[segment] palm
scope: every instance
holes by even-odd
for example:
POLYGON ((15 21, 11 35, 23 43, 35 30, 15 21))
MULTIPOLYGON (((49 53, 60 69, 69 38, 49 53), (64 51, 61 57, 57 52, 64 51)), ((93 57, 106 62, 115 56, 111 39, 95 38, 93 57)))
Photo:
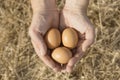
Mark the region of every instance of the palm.
POLYGON ((71 27, 75 29, 81 34, 85 34, 85 39, 89 39, 90 40, 94 38, 94 34, 93 36, 94 32, 94 27, 93 26, 85 14, 79 13, 73 13, 75 12, 72 13, 71 11, 67 10, 63 10, 63 12, 61 14, 61 23, 60 24, 62 29, 66 28, 67 27, 71 27))
POLYGON ((49 12, 45 13, 37 13, 33 15, 32 24, 31 22, 31 27, 29 28, 34 28, 34 30, 36 30, 40 32, 41 34, 45 35, 45 34, 48 30, 50 27, 58 27, 59 20, 58 13, 59 12, 49 12))

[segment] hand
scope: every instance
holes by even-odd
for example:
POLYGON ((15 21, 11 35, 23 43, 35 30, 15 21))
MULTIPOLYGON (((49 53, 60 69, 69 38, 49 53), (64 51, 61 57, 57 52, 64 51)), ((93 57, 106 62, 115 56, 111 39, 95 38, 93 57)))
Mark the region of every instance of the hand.
MULTIPOLYGON (((59 65, 53 61, 49 55, 49 50, 48 50, 46 45, 44 41, 44 36, 46 32, 47 32, 50 27, 57 27, 58 29, 59 21, 59 14, 57 10, 57 8, 53 9, 52 6, 48 5, 46 7, 45 3, 46 4, 44 0, 31 0, 32 7, 33 11, 33 16, 31 25, 29 29, 29 35, 30 35, 33 46, 37 54, 45 64, 49 66, 49 67, 55 71, 59 71, 61 70, 59 65), (47 9, 42 8, 44 7, 47 9), (38 3, 41 2, 41 4, 38 3)), ((50 4, 50 2, 48 1, 46 2, 50 4)), ((53 0, 49 0, 51 1, 53 0)), ((53 2, 52 3, 53 5, 53 2)))
MULTIPOLYGON (((73 1, 73 3, 74 5, 74 1, 75 1, 77 0, 72 0, 66 0, 66 4, 64 8, 61 13, 60 25, 61 29, 63 29, 67 27, 71 27, 75 29, 79 32, 80 36, 79 34, 80 39, 78 43, 78 47, 77 48, 76 53, 73 53, 74 55, 69 61, 65 68, 65 71, 70 72, 72 71, 75 64, 84 54, 84 53, 88 47, 92 44, 93 44, 95 36, 95 33, 94 28, 92 24, 88 18, 86 14, 87 10, 87 8, 89 0, 78 0, 78 1, 82 2, 80 4, 76 3, 79 4, 71 7, 70 8, 69 4, 68 5, 67 2, 68 1, 68 2, 69 3, 69 1, 73 1), (85 37, 82 37, 84 39, 81 39, 81 36, 81 35, 83 36, 85 37)), ((72 3, 71 4, 72 6, 72 3)))

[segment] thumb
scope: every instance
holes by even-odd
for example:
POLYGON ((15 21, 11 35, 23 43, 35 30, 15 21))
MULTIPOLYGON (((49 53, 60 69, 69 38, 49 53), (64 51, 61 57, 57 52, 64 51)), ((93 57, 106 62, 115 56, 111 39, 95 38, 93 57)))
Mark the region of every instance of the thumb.
POLYGON ((91 45, 92 45, 94 41, 90 40, 85 40, 82 45, 82 51, 85 52, 90 46, 91 45))
POLYGON ((87 31, 85 33, 85 40, 82 45, 82 49, 84 53, 86 51, 89 46, 90 48, 90 44, 91 45, 94 43, 95 39, 95 33, 94 28, 89 27, 91 28, 87 29, 87 31))

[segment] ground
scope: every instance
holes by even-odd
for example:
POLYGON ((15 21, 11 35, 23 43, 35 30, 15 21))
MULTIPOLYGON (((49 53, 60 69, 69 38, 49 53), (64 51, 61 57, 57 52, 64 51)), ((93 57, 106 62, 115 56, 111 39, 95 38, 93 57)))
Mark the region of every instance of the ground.
MULTIPOLYGON (((32 16, 32 11, 30 3, 30 0, 0 0, 0 80, 120 80, 120 0, 89 0, 91 1, 88 9, 88 16, 93 24, 95 25, 96 36, 96 40, 95 42, 87 51, 88 54, 79 61, 76 65, 74 69, 73 73, 56 73, 44 65, 44 64, 39 58, 36 54, 31 43, 30 38, 28 35, 28 29, 30 25, 32 16)), ((63 6, 63 2, 60 3, 60 0, 58 2, 58 7, 62 7, 63 6)))

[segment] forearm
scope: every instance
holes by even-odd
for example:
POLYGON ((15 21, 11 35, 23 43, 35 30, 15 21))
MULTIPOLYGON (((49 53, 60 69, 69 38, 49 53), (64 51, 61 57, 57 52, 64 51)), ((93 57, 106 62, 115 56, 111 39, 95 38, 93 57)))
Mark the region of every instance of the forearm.
POLYGON ((31 0, 31 4, 32 6, 33 12, 46 11, 53 10, 57 10, 56 1, 57 0, 31 0))
POLYGON ((64 8, 78 11, 82 11, 86 12, 87 11, 88 3, 89 5, 89 0, 66 0, 66 3, 64 8))

